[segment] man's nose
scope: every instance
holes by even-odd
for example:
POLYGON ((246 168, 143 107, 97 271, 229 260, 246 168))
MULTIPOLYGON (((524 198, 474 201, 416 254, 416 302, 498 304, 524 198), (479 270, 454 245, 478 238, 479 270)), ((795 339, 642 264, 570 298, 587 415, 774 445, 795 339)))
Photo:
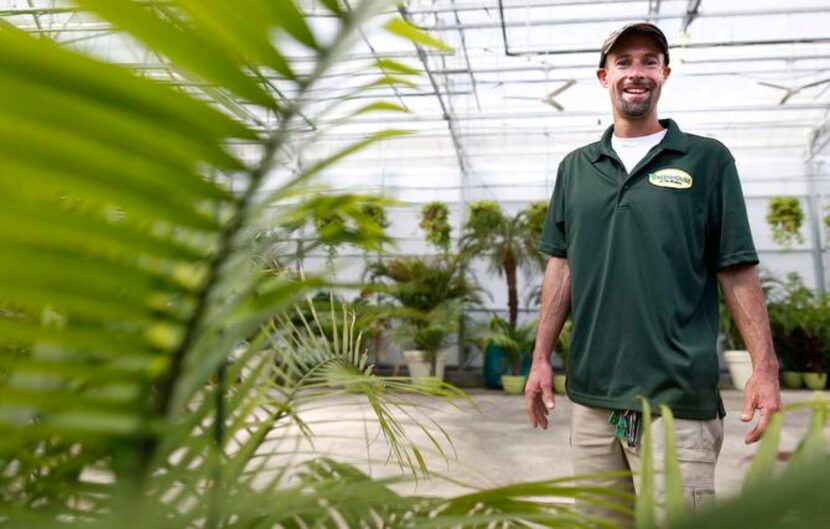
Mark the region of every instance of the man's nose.
POLYGON ((645 77, 645 65, 638 63, 634 63, 628 68, 626 72, 628 77, 635 78, 639 79, 645 77))

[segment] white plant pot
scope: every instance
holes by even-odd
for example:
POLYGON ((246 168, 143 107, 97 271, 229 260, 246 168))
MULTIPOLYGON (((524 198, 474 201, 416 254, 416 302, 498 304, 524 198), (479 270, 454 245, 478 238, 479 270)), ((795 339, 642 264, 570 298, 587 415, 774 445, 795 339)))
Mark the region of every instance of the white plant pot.
POLYGON ((745 350, 730 350, 723 353, 724 358, 727 364, 734 387, 739 390, 743 390, 748 380, 752 374, 752 364, 750 354, 745 350))
MULTIPOLYGON (((417 350, 411 350, 402 352, 408 366, 410 376, 415 379, 421 379, 429 377, 430 365, 427 354, 423 351, 417 350)), ((436 360, 436 370, 435 377, 439 380, 443 380, 446 356, 444 351, 437 353, 436 360)))

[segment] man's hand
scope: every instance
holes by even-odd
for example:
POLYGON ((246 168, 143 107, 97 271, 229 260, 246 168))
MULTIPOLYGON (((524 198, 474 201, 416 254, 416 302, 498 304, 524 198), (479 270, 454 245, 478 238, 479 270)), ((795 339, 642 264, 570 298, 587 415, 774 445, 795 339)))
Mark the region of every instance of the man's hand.
POLYGON ((555 405, 552 389, 553 371, 549 361, 545 359, 534 359, 529 374, 525 388, 525 409, 531 424, 534 428, 539 427, 546 429, 548 425, 547 415, 549 414, 549 410, 553 409, 555 405))
POLYGON ((753 372, 744 389, 744 407, 740 418, 744 422, 752 421, 756 409, 760 410, 760 419, 756 426, 744 437, 747 445, 758 441, 769 424, 772 414, 780 410, 781 406, 778 376, 779 366, 774 350, 763 290, 762 290, 756 265, 737 265, 723 269, 718 272, 718 277, 727 307, 745 343, 752 360, 753 372))
POLYGON ((777 365, 769 367, 763 367, 755 370, 744 388, 744 406, 740 419, 744 422, 749 422, 753 420, 756 409, 760 410, 760 417, 758 423, 745 437, 745 443, 750 444, 758 441, 769 424, 772 414, 777 412, 781 409, 781 405, 777 365))

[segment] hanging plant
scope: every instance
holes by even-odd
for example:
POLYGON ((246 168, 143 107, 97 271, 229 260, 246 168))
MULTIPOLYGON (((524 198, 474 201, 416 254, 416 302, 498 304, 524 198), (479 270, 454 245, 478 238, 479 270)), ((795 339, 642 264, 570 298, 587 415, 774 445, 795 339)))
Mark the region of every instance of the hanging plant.
POLYGON ((445 253, 449 252, 451 241, 451 227, 448 220, 449 212, 446 204, 440 201, 436 201, 425 204, 421 210, 421 220, 419 226, 425 231, 427 241, 432 244, 445 253))
POLYGON ((370 222, 374 224, 382 231, 389 227, 390 224, 384 208, 382 205, 373 202, 369 202, 361 205, 361 211, 367 218, 370 222))
POLYGON ((800 232, 804 216, 799 200, 794 197, 779 196, 770 198, 766 220, 772 231, 772 237, 774 241, 783 246, 788 247, 792 245, 794 241, 799 243, 803 243, 804 239, 800 232))

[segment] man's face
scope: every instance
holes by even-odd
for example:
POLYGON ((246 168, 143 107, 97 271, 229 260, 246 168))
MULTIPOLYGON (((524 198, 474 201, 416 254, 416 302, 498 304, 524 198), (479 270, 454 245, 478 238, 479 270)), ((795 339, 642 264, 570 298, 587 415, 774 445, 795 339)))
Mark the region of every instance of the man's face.
POLYGON ((636 119, 647 117, 652 113, 656 114, 656 108, 660 95, 662 86, 669 77, 670 68, 664 65, 664 57, 653 37, 638 33, 632 33, 624 36, 615 44, 606 58, 605 68, 600 68, 596 73, 603 87, 608 88, 615 114, 623 118, 636 119))

